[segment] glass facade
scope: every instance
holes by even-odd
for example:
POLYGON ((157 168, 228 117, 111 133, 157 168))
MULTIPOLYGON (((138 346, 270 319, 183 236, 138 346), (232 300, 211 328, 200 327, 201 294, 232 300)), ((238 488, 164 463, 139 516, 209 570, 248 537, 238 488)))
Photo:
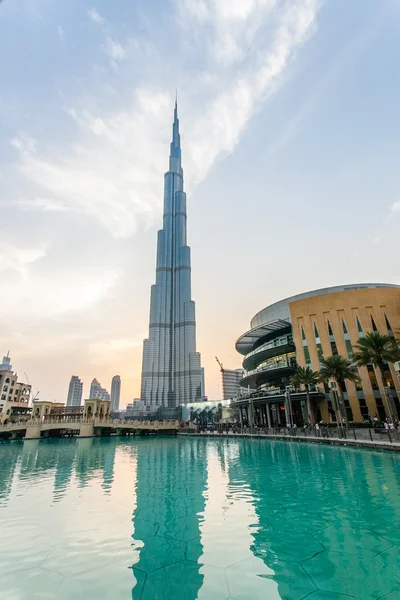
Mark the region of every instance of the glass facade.
POLYGON ((306 366, 312 367, 311 366, 311 360, 309 351, 308 347, 308 343, 305 334, 304 329, 301 325, 301 331, 303 347, 304 354, 306 366))
POLYGON ((323 358, 324 358, 322 346, 317 326, 315 322, 314 323, 314 330, 315 340, 319 362, 320 367, 321 366, 323 358))
POLYGON ((344 320, 342 317, 342 322, 343 334, 345 342, 347 354, 349 359, 352 359, 354 353, 353 350, 352 344, 350 340, 350 337, 344 320))
POLYGON ((390 337, 394 337, 394 334, 389 321, 385 312, 385 321, 388 333, 388 334, 390 337))
POLYGON ((360 337, 364 337, 364 333, 359 319, 357 315, 356 318, 356 320, 357 328, 359 336, 360 337))
POLYGON ((331 347, 332 355, 334 355, 334 356, 339 354, 338 351, 333 332, 330 322, 329 321, 327 322, 329 338, 331 347))
POLYGON ((179 128, 177 105, 175 103, 172 141, 170 145, 169 170, 165 175, 163 228, 158 232, 156 272, 156 283, 151 287, 149 338, 144 341, 143 350, 141 397, 147 412, 154 413, 160 408, 173 409, 182 404, 199 400, 203 397, 200 354, 196 350, 196 327, 195 304, 191 298, 191 260, 190 249, 187 243, 186 216, 186 195, 184 191, 179 128))

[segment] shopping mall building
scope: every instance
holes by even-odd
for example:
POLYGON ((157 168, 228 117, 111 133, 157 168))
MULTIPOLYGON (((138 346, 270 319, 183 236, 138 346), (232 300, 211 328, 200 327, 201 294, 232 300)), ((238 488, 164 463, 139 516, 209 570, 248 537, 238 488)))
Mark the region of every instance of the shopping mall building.
MULTIPOLYGON (((319 371, 321 358, 339 354, 351 360, 359 338, 372 331, 393 335, 400 330, 400 286, 385 284, 357 284, 321 289, 293 296, 268 306, 256 314, 251 321, 251 329, 238 338, 235 349, 243 356, 243 367, 246 371, 241 383, 244 395, 235 402, 245 421, 250 404, 255 424, 269 426, 285 424, 285 392, 298 365, 311 367, 315 371, 319 371)), ((380 378, 371 365, 359 369, 360 383, 342 382, 347 413, 350 421, 361 422, 376 415, 381 419, 385 419, 384 394, 390 394, 400 416, 400 379, 393 366, 388 364, 385 376, 387 388, 383 388, 380 378)), ((316 417, 330 423, 336 421, 328 386, 321 384, 311 391, 311 399, 316 417)), ((304 423, 306 399, 304 392, 291 388, 290 397, 294 419, 299 426, 304 423)))

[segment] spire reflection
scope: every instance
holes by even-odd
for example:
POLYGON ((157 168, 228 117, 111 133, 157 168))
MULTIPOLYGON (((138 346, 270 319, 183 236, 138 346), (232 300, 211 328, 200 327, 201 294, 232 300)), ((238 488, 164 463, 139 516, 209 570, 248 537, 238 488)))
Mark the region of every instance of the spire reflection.
POLYGON ((136 561, 132 567, 135 583, 132 592, 132 600, 148 600, 157 598, 162 589, 165 598, 188 600, 195 600, 203 584, 203 576, 200 572, 199 560, 202 554, 202 547, 200 539, 200 527, 205 504, 204 492, 207 480, 206 457, 206 446, 203 440, 184 440, 173 438, 160 438, 153 440, 147 440, 138 443, 136 499, 136 508, 133 514, 134 532, 132 536, 136 550, 136 561))

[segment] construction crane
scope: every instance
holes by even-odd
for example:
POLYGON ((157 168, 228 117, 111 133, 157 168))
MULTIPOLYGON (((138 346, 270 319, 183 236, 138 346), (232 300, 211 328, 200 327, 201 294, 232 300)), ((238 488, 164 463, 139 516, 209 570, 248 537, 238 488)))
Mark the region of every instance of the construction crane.
POLYGON ((221 373, 224 373, 225 369, 224 369, 223 365, 218 358, 219 357, 215 357, 216 360, 220 368, 221 373))
POLYGON ((33 405, 33 402, 37 400, 38 399, 39 391, 40 390, 36 390, 36 394, 34 396, 33 393, 33 389, 28 376, 26 372, 24 372, 25 377, 27 381, 27 382, 31 389, 30 392, 29 404, 33 405))

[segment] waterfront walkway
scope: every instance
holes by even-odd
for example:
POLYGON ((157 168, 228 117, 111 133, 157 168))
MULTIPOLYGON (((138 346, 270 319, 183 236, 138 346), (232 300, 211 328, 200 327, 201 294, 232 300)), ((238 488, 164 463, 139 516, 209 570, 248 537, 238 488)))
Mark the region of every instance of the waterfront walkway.
POLYGON ((196 432, 187 430, 178 432, 178 435, 182 435, 217 438, 244 438, 267 439, 281 440, 295 442, 302 442, 359 447, 383 450, 388 450, 400 452, 400 437, 398 431, 388 433, 386 430, 381 433, 377 433, 371 429, 347 429, 342 437, 336 430, 325 432, 321 432, 297 430, 295 434, 286 429, 278 432, 274 430, 263 430, 255 428, 253 431, 220 433, 218 431, 210 432, 196 432))

